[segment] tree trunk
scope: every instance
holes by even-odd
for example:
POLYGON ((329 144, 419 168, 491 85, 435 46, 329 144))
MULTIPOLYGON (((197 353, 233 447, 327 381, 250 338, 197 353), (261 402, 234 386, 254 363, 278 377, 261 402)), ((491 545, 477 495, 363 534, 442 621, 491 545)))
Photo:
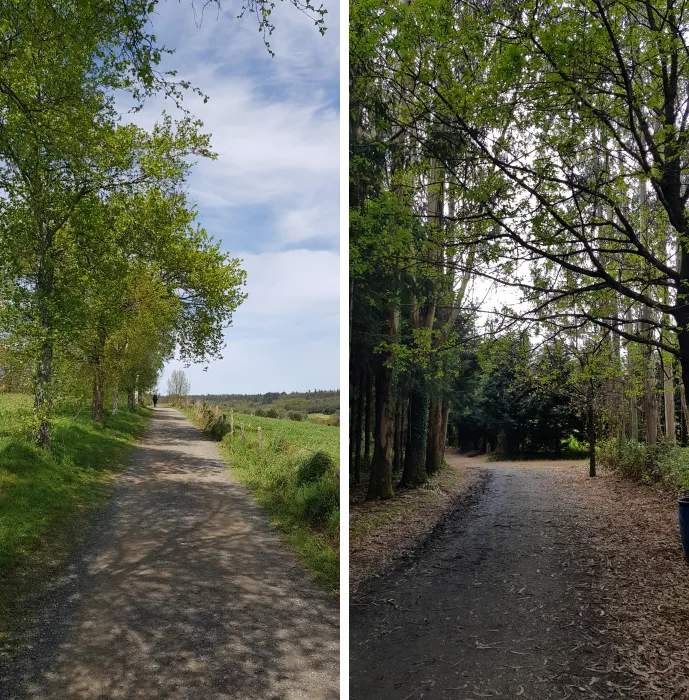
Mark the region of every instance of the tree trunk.
POLYGON ((441 446, 441 465, 445 459, 445 452, 447 441, 448 426, 450 407, 450 402, 448 399, 444 399, 442 403, 442 415, 441 440, 440 444, 441 446))
POLYGON ((402 464, 403 426, 404 422, 404 401, 403 392, 399 391, 397 398, 397 403, 394 433, 394 445, 393 472, 397 473, 400 471, 402 464))
POLYGON ((94 375, 91 416, 94 421, 102 421, 103 417, 104 396, 103 379, 103 366, 105 342, 106 337, 104 328, 98 329, 98 335, 94 350, 94 375))
POLYGON ((596 477, 596 458, 595 449, 596 445, 595 424, 595 418, 593 392, 593 387, 591 387, 587 397, 587 428, 589 444, 589 477, 596 477))
POLYGON ((37 359, 34 384, 34 421, 33 436, 38 446, 47 451, 51 451, 51 425, 50 421, 52 410, 52 371, 53 345, 51 340, 44 340, 39 350, 37 359))
POLYGON ((127 396, 128 410, 133 413, 135 409, 135 400, 134 389, 127 389, 127 396))
POLYGON ((644 381, 644 417, 646 440, 646 444, 653 445, 657 443, 658 431, 657 432, 658 423, 657 404, 655 392, 654 374, 651 373, 652 366, 647 372, 644 381))
POLYGON ((350 358, 350 386, 349 415, 349 463, 350 473, 353 475, 355 459, 355 434, 357 417, 358 395, 360 380, 361 368, 361 364, 357 364, 352 355, 350 358))
MULTIPOLYGON (((685 318, 683 315, 676 318, 680 329, 677 334, 678 340, 682 378, 682 383, 684 391, 685 403, 686 397, 689 393, 689 317, 685 318)), ((682 303, 689 303, 689 295, 682 303)))
POLYGON ((680 440, 682 445, 686 447, 689 430, 689 417, 687 407, 685 388, 683 383, 680 383, 680 409, 681 413, 680 428, 680 440))
MULTIPOLYGON (((381 355, 379 368, 376 374, 376 406, 374 448, 367 499, 387 499, 393 496, 392 482, 392 437, 395 407, 393 390, 394 356, 394 351, 389 349, 381 355)), ((399 328, 399 310, 394 305, 387 310, 387 327, 392 346, 396 342, 399 328)))
MULTIPOLYGON (((638 413, 636 389, 637 382, 636 363, 631 343, 627 343, 627 366, 630 390, 629 395, 629 434, 630 440, 634 443, 638 443, 638 434, 639 430, 638 421, 638 413)), ((630 328, 633 320, 633 314, 631 306, 627 309, 626 320, 630 328)))
MULTIPOLYGON (((643 406, 646 440, 646 444, 652 445, 657 443, 658 412, 657 399, 655 391, 656 380, 654 355, 651 346, 644 346, 644 387, 643 406)), ((651 336, 652 332, 650 325, 643 320, 649 319, 650 310, 647 306, 642 307, 641 322, 642 334, 651 336)))
POLYGON ((365 415, 364 438, 364 461, 368 466, 370 463, 370 454, 372 421, 373 405, 373 378, 370 372, 366 372, 366 400, 365 415))
POLYGON ((113 409, 112 411, 113 415, 118 415, 118 411, 119 393, 118 388, 116 385, 113 392, 113 409))
POLYGON ((663 380, 664 394, 665 437, 673 446, 676 441, 675 406, 674 379, 674 371, 671 357, 668 355, 663 356, 663 370, 664 382, 663 380))
POLYGON ((47 451, 51 450, 52 381, 52 363, 54 351, 53 337, 54 329, 54 321, 52 307, 52 299, 54 283, 53 234, 47 224, 41 222, 41 242, 38 253, 38 265, 35 294, 40 338, 40 342, 36 358, 36 365, 34 379, 34 407, 33 436, 38 446, 47 451))
POLYGON ((442 419, 442 400, 439 398, 433 398, 430 403, 428 432, 426 456, 426 470, 427 474, 434 474, 440 469, 441 463, 441 441, 442 419))
POLYGON ((418 370, 410 390, 409 413, 409 439, 405 455, 404 468, 402 479, 402 483, 407 486, 418 486, 426 481, 426 445, 428 430, 429 403, 425 378, 422 370, 418 370))
POLYGON ((359 384, 356 409, 356 419, 354 432, 355 448, 354 468, 355 484, 359 485, 361 481, 362 435, 363 425, 364 403, 365 373, 362 367, 359 373, 359 384))

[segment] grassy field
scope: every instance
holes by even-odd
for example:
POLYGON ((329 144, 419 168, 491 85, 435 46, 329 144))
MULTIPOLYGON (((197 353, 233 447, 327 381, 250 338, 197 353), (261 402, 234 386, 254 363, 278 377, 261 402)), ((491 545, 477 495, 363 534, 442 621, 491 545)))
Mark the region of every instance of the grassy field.
POLYGON ((13 624, 28 599, 66 559, 91 513, 105 504, 114 484, 114 478, 120 470, 137 438, 143 432, 149 413, 145 408, 134 414, 124 410, 116 417, 108 416, 103 427, 89 420, 87 407, 74 419, 79 408, 65 405, 57 409, 53 437, 53 452, 48 454, 34 447, 28 437, 28 426, 31 414, 31 399, 22 395, 0 395, 0 648, 12 648, 13 624))
POLYGON ((328 415, 321 413, 311 413, 306 416, 308 421, 314 423, 319 424, 326 425, 328 420, 328 415))
MULTIPOLYGON (((258 503, 270 517, 275 527, 322 584, 334 594, 339 591, 339 481, 338 477, 340 432, 338 428, 310 423, 235 414, 235 436, 225 435, 220 443, 221 451, 232 471, 253 493, 258 503), (263 432, 262 451, 258 450, 258 426, 263 432), (243 423, 245 430, 246 442, 242 444, 240 427, 243 423), (325 454, 329 459, 321 459, 317 454, 325 454)), ((184 413, 198 425, 200 420, 192 408, 184 413)))

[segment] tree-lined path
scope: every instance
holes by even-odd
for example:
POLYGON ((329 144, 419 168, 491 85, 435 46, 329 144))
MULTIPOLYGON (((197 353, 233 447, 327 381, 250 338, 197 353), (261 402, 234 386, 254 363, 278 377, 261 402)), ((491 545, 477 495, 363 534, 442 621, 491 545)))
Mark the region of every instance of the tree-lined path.
POLYGON ((520 697, 535 700, 575 698, 658 698, 680 700, 689 697, 686 648, 682 641, 689 577, 678 546, 674 508, 666 519, 662 498, 645 487, 605 478, 587 479, 584 462, 488 463, 451 454, 448 461, 464 469, 481 469, 482 478, 471 496, 445 521, 413 560, 370 585, 352 607, 350 626, 351 700, 471 700, 520 697))
POLYGON ((212 443, 174 409, 157 409, 148 433, 134 454, 132 467, 124 474, 108 512, 100 519, 82 553, 54 592, 30 653, 15 677, 2 682, 10 698, 93 700, 97 698, 231 700, 329 700, 339 697, 339 638, 337 604, 313 584, 308 574, 279 540, 242 485, 233 480, 212 443))

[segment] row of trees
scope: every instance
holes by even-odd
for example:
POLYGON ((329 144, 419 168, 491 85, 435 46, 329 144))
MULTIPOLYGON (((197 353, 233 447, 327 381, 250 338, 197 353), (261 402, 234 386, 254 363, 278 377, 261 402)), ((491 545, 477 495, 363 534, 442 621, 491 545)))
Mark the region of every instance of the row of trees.
POLYGON ((305 392, 267 392, 263 394, 216 394, 196 395, 192 398, 211 403, 234 407, 236 411, 252 413, 259 408, 271 408, 282 411, 300 411, 306 413, 323 413, 328 415, 340 412, 340 390, 314 390, 305 392))
POLYGON ((687 9, 671 0, 602 3, 597 0, 481 5, 432 0, 389 5, 372 0, 357 0, 352 4, 350 45, 351 247, 351 331, 352 455, 355 482, 360 478, 361 450, 372 451, 368 496, 377 499, 391 496, 393 468, 400 469, 402 484, 415 485, 438 468, 445 441, 453 379, 471 380, 465 350, 474 335, 497 337, 526 323, 537 342, 553 342, 578 368, 568 394, 580 396, 594 468, 595 431, 607 431, 618 439, 674 440, 684 429, 674 415, 683 408, 689 379, 689 149, 689 51, 686 45, 687 9), (486 291, 497 284, 507 302, 490 325, 483 315, 478 290, 486 291), (465 297, 474 285, 471 306, 465 297))
POLYGON ((0 348, 4 389, 30 389, 34 396, 34 437, 39 445, 50 450, 52 405, 56 396, 91 394, 92 418, 101 421, 108 396, 117 412, 119 392, 124 391, 132 408, 135 393, 151 389, 164 362, 177 350, 183 359, 199 363, 219 354, 223 329, 243 299, 244 275, 238 261, 223 253, 196 222, 196 213, 185 197, 185 182, 194 157, 214 157, 200 123, 187 116, 177 121, 166 115, 149 131, 122 122, 114 104, 115 91, 127 91, 137 110, 153 93, 163 93, 179 104, 187 84, 157 70, 164 53, 148 30, 155 3, 133 0, 99 0, 56 2, 0 1, 0 348))

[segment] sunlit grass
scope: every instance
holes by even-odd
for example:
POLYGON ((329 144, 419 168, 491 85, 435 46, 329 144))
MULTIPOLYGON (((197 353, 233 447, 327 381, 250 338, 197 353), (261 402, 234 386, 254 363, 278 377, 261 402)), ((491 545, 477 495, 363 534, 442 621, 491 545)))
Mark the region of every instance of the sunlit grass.
MULTIPOLYGON (((338 478, 340 429, 312 423, 259 417, 235 413, 235 436, 226 434, 220 444, 221 451, 232 471, 252 492, 257 502, 270 517, 275 527, 320 582, 333 594, 339 591, 339 482, 338 478), (330 464, 323 475, 310 481, 299 480, 299 468, 317 452, 325 453, 330 459, 330 464), (262 450, 258 449, 258 426, 262 428, 262 450), (241 424, 245 427, 245 443, 241 439, 241 424)), ((184 411, 192 420, 197 420, 193 409, 184 411)))
POLYGON ((7 634, 13 617, 35 586, 68 556, 75 539, 93 511, 103 506, 111 492, 115 477, 145 425, 149 411, 142 409, 135 413, 124 410, 117 416, 108 416, 103 425, 90 421, 88 409, 78 413, 78 407, 61 406, 55 419, 52 452, 47 453, 32 445, 29 434, 32 401, 26 395, 0 395, 0 646, 7 634))

